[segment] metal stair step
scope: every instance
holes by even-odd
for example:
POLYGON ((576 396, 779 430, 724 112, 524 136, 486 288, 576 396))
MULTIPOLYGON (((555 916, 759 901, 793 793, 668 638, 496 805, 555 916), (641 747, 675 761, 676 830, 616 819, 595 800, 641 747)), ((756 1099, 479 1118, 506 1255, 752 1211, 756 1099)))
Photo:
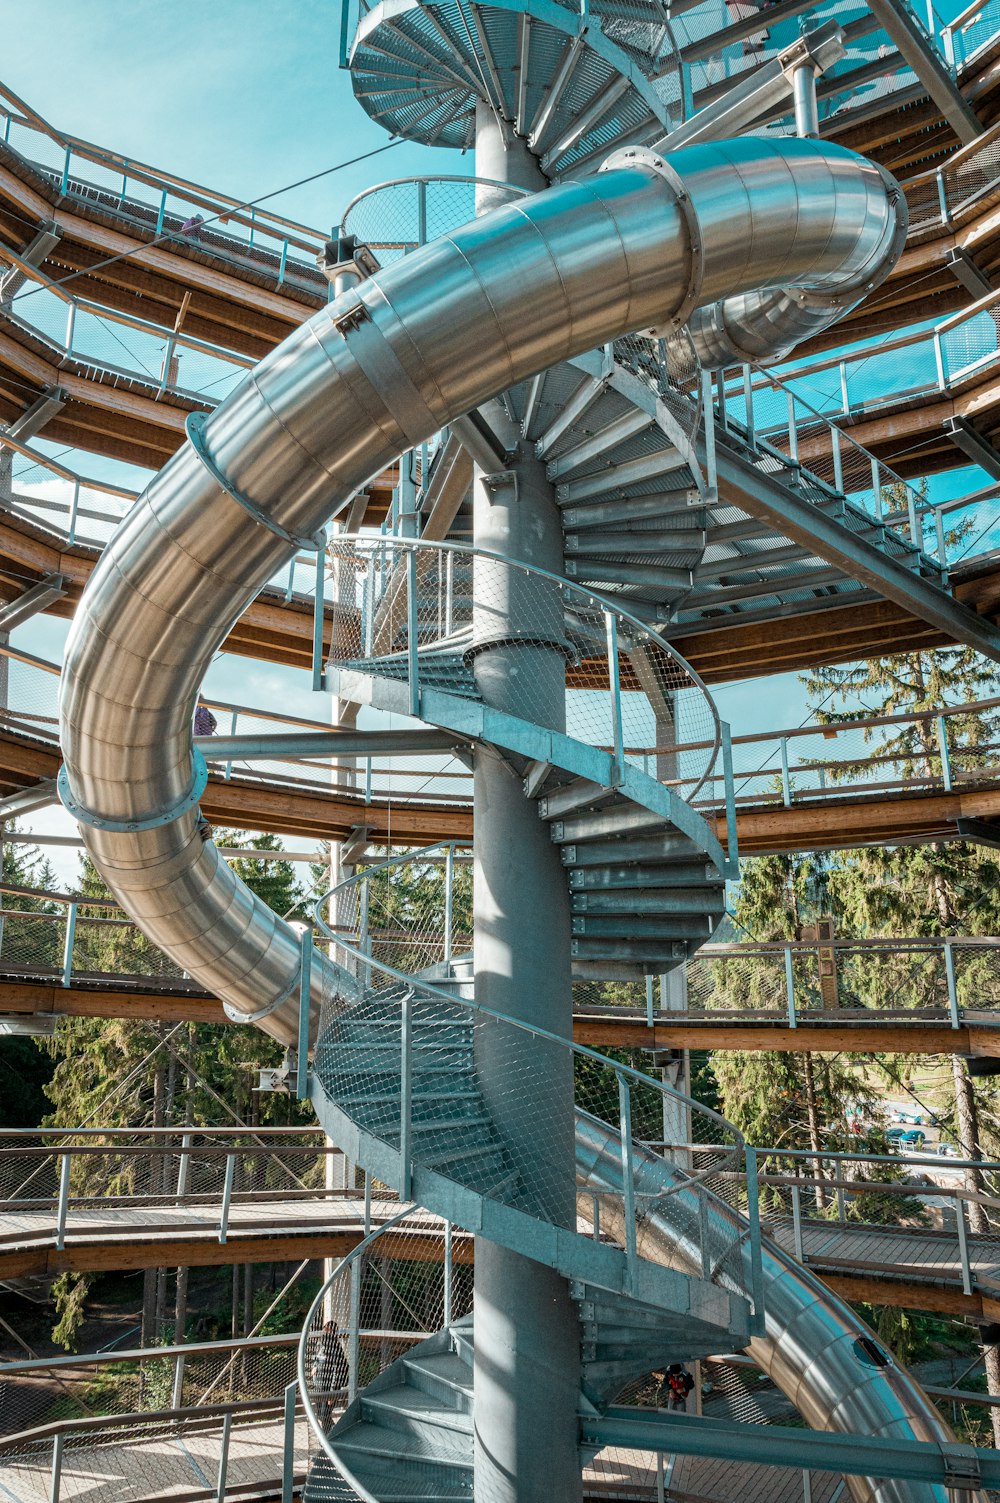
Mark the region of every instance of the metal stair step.
POLYGON ((555 821, 551 826, 552 839, 558 844, 581 843, 605 839, 612 836, 667 830, 668 826, 663 816, 627 800, 619 805, 555 821))
MULTIPOLYGON (((363 1419, 331 1437, 332 1449, 343 1457, 345 1464, 363 1481, 378 1471, 384 1475, 393 1473, 402 1481, 406 1480, 400 1466, 386 1468, 386 1462, 410 1466, 416 1463, 446 1469, 468 1467, 471 1455, 464 1462, 461 1457, 450 1454, 439 1455, 432 1436, 393 1428, 363 1419)), ((412 1489, 416 1479, 412 1477, 408 1480, 412 1489)))
POLYGON ((571 891, 593 892, 683 888, 704 887, 717 887, 720 883, 720 875, 712 863, 692 861, 688 863, 678 862, 671 865, 604 865, 587 868, 572 867, 567 870, 567 880, 571 891))
POLYGON ((653 555, 691 552, 701 554, 706 544, 707 535, 704 530, 678 528, 645 531, 622 529, 608 532, 598 531, 579 533, 574 530, 564 532, 564 548, 567 555, 617 559, 630 555, 653 555))
POLYGON ((402 1359, 407 1375, 407 1381, 413 1386, 435 1397, 442 1403, 461 1409, 469 1409, 471 1405, 473 1376, 471 1367, 456 1351, 422 1355, 418 1353, 402 1359))
MULTIPOLYGON (((645 967, 654 974, 670 969, 680 958, 674 952, 668 939, 630 938, 608 935, 573 935, 571 942, 571 954, 574 959, 610 962, 621 962, 645 967)), ((690 937, 703 944, 707 936, 705 931, 690 937)))
POLYGON ((701 498, 696 489, 687 488, 643 496, 629 496, 614 500, 598 499, 578 504, 562 504, 561 513, 563 527, 568 532, 576 532, 644 519, 656 520, 676 515, 686 516, 696 511, 701 498))
POLYGON ((569 836, 559 842, 561 846, 560 857, 565 866, 591 869, 611 864, 632 866, 634 870, 646 864, 658 865, 689 862, 693 858, 698 859, 702 854, 688 837, 662 822, 661 832, 628 836, 629 832, 600 837, 587 835, 580 839, 569 836))
POLYGON ((558 484, 556 492, 558 501, 570 503, 615 492, 634 484, 668 474, 685 466, 686 460, 675 450, 671 449, 652 454, 643 455, 618 464, 606 464, 593 474, 558 484))
POLYGON ((393 1432, 423 1440, 434 1447, 435 1460, 454 1459, 467 1462, 471 1460, 472 1444, 472 1415, 444 1405, 434 1397, 406 1384, 361 1396, 361 1410, 366 1420, 393 1432))
POLYGON ((644 940, 665 939, 707 938, 717 922, 704 909, 694 913, 658 914, 613 913, 607 914, 571 914, 571 932, 573 936, 596 938, 606 936, 614 938, 621 936, 644 940))
POLYGON ((725 885, 718 881, 711 886, 707 885, 691 890, 631 888, 596 891, 571 891, 571 908, 573 913, 633 915, 640 914, 697 914, 720 911, 725 908, 725 885))
POLYGON ((623 802, 617 789, 607 787, 584 778, 575 778, 543 794, 537 801, 538 812, 544 820, 553 820, 578 810, 596 810, 614 802, 623 802))

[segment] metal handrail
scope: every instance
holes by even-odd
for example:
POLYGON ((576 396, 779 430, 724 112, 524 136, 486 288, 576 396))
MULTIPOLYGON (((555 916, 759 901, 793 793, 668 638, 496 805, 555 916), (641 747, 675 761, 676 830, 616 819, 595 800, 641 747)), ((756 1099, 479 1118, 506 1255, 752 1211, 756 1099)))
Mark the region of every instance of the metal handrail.
MULTIPOLYGON (((365 967, 371 968, 425 996, 445 1003, 452 1007, 460 1006, 479 1017, 488 1018, 592 1061, 612 1071, 619 1080, 627 1080, 659 1093, 664 1100, 679 1103, 689 1112, 717 1123, 734 1141, 729 1153, 731 1157, 742 1157, 746 1151, 745 1139, 739 1129, 720 1114, 702 1103, 629 1066, 610 1059, 598 1051, 577 1043, 540 1026, 501 1012, 470 998, 453 993, 369 955, 360 947, 353 944, 328 924, 320 910, 344 887, 353 884, 357 877, 353 875, 330 889, 316 900, 313 911, 315 921, 325 937, 365 967)), ((719 1172, 719 1165, 714 1165, 703 1174, 686 1170, 678 1189, 689 1188, 703 1178, 719 1172)))
POLYGON ((542 567, 464 543, 405 538, 394 536, 388 539, 355 534, 342 534, 335 539, 336 550, 356 547, 360 556, 369 551, 373 555, 386 548, 416 555, 448 554, 473 560, 479 558, 511 570, 543 579, 556 586, 570 598, 575 598, 626 624, 641 643, 654 643, 689 680, 688 686, 698 690, 707 706, 714 730, 712 741, 690 744, 709 747, 710 753, 706 768, 685 796, 688 801, 700 790, 713 771, 722 745, 722 725, 714 700, 702 678, 673 645, 652 626, 627 610, 617 600, 542 567))
POLYGON ((389 1220, 373 1231, 338 1263, 337 1267, 321 1287, 305 1316, 297 1352, 297 1379, 308 1421, 326 1456, 348 1483, 366 1503, 381 1503, 367 1492, 337 1455, 330 1444, 326 1429, 315 1409, 305 1368, 307 1343, 318 1312, 322 1307, 334 1283, 346 1271, 350 1273, 359 1258, 365 1255, 377 1239, 384 1233, 390 1231, 415 1212, 416 1207, 408 1204, 389 1220))

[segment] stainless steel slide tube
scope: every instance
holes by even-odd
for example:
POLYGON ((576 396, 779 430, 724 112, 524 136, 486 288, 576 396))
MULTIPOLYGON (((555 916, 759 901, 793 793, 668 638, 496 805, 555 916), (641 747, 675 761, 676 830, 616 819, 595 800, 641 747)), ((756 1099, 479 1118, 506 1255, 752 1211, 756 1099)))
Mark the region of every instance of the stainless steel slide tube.
MULTIPOLYGON (((814 1429, 938 1442, 955 1439, 930 1400, 905 1370, 900 1368, 847 1306, 829 1288, 767 1238, 761 1238, 766 1317, 766 1334, 751 1341, 747 1351, 814 1429)), ((651 1151, 635 1150, 643 1163, 636 1176, 647 1211, 638 1228, 638 1250, 643 1257, 689 1274, 701 1273, 701 1237, 721 1248, 732 1248, 737 1214, 725 1203, 710 1196, 708 1218, 699 1216, 699 1190, 678 1189, 678 1171, 651 1151)), ((578 1196, 578 1215, 586 1221, 593 1215, 591 1190, 597 1186, 621 1193, 621 1140, 598 1119, 577 1113, 577 1163, 579 1180, 589 1187, 578 1196)), ((947 1489, 903 1480, 856 1478, 844 1479, 854 1503, 950 1503, 947 1489)), ((744 1250, 742 1267, 730 1270, 746 1288, 751 1278, 749 1251, 744 1250)), ((624 1229, 614 1227, 612 1207, 601 1205, 602 1227, 613 1234, 624 1229)), ((969 1503, 986 1503, 979 1495, 968 1494, 969 1503)))
MULTIPOLYGON (((198 446, 187 443, 148 486, 105 550, 80 603, 67 646, 61 693, 61 734, 68 788, 93 859, 123 907, 177 963, 223 999, 231 1013, 293 1043, 297 1030, 298 935, 252 895, 197 831, 195 810, 185 805, 193 786, 191 723, 197 693, 213 654, 267 579, 375 473, 457 416, 534 373, 628 332, 683 322, 696 306, 716 304, 783 340, 798 298, 854 298, 888 272, 899 237, 900 212, 885 174, 846 151, 812 141, 747 141, 687 149, 660 166, 634 162, 500 208, 343 293, 271 353, 206 421, 198 446)), ((313 1010, 354 986, 324 955, 314 954, 313 1010)), ((822 1387, 824 1372, 809 1370, 800 1400, 822 1387)), ((790 1325, 803 1315, 792 1300, 782 1307, 790 1325)), ((857 1384, 837 1369, 829 1376, 841 1388, 857 1384)))
MULTIPOLYGON (((87 848, 117 897, 152 939, 241 1016, 266 1013, 261 1025, 281 1039, 293 1038, 298 947, 295 933, 252 896, 196 831, 194 811, 170 815, 192 784, 191 717, 202 676, 233 623, 293 548, 229 493, 238 492, 289 534, 309 534, 339 510, 352 492, 404 450, 487 398, 537 371, 630 330, 663 325, 687 307, 779 287, 823 288, 872 282, 889 270, 899 214, 882 171, 841 149, 808 141, 746 141, 687 149, 671 159, 672 180, 643 165, 618 167, 499 209, 397 263, 316 314, 261 363, 206 421, 203 438, 214 472, 186 444, 151 482, 106 548, 80 603, 67 647, 61 698, 61 733, 68 787, 84 812, 121 822, 162 815, 160 826, 135 832, 83 825, 87 848)), ((313 967, 317 997, 339 983, 324 956, 313 967)))

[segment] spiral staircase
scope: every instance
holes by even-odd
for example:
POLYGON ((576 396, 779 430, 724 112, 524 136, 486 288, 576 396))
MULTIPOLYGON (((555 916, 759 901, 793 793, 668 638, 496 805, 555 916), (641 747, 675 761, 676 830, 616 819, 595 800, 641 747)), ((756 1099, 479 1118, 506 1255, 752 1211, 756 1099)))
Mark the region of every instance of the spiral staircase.
MULTIPOLYGON (((573 1056, 597 1066, 611 1086, 612 1109, 600 1130, 614 1137, 625 1180, 612 1185, 596 1171, 586 1135, 579 1132, 575 1174, 580 1224, 561 1224, 559 1167, 540 1173, 496 1120, 490 1103, 506 1082, 484 1082, 476 1054, 484 1030, 499 1030, 512 1060, 539 1031, 474 1005, 470 956, 426 966, 409 976, 346 939, 340 926, 327 930, 339 959, 358 979, 358 994, 323 1017, 315 1048, 312 1098, 324 1130, 367 1172, 428 1211, 552 1267, 568 1280, 579 1315, 582 1364, 581 1415, 598 1413, 634 1378, 660 1365, 745 1345, 762 1321, 759 1290, 754 1311, 744 1263, 751 1227, 706 1227, 698 1273, 640 1257, 636 1233, 655 1205, 670 1210, 670 1192, 642 1193, 631 1180, 642 1150, 620 1136, 622 1093, 636 1110, 643 1095, 681 1105, 706 1144, 682 1178, 689 1195, 705 1194, 742 1161, 742 1140, 727 1123, 655 1082, 548 1035, 545 1039, 556 1070, 573 1056)), ((543 579, 560 601, 571 668, 567 718, 574 725, 574 700, 582 699, 592 743, 489 708, 478 695, 469 640, 477 610, 490 607, 471 549, 341 540, 336 543, 340 579, 367 581, 359 599, 340 601, 368 655, 346 656, 332 668, 336 693, 390 714, 418 711, 421 720, 496 751, 517 769, 560 854, 570 897, 574 974, 588 979, 665 973, 707 939, 723 914, 727 856, 705 821, 680 795, 637 767, 635 745, 653 726, 655 701, 669 706, 677 739, 687 730, 698 751, 674 754, 678 784, 689 794, 707 777, 718 750, 718 726, 705 690, 669 645, 636 618, 567 580, 543 579), (414 621, 420 650, 408 649, 414 621)), ((453 1322, 380 1373, 353 1401, 328 1435, 307 1486, 309 1499, 352 1497, 391 1499, 471 1496, 474 1328, 468 1317, 453 1322)), ((584 1090, 577 1086, 578 1122, 594 1122, 584 1090)), ((692 1208, 675 1194, 672 1204, 682 1225, 692 1208)))

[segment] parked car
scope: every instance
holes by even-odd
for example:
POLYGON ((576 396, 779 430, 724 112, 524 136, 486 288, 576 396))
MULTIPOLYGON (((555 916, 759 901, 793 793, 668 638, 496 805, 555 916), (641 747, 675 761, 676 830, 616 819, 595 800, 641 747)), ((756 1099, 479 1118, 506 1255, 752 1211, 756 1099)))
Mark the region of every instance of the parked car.
POLYGON ((934 1150, 938 1156, 945 1158, 962 1158, 962 1152, 958 1144, 949 1142, 939 1141, 934 1150))
POLYGON ((926 1135, 918 1128, 909 1128, 895 1127, 888 1130, 886 1136, 891 1146, 901 1151, 908 1149, 919 1151, 925 1145, 926 1135))

